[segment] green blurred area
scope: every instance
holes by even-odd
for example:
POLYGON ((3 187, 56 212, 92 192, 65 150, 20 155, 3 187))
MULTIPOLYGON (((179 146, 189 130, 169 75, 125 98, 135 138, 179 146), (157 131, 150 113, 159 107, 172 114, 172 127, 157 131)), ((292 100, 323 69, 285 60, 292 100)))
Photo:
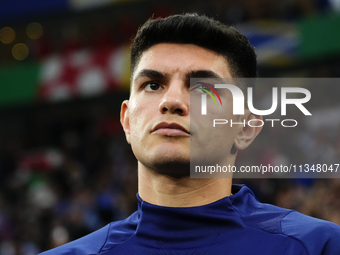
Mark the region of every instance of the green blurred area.
POLYGON ((308 18, 303 20, 300 24, 300 36, 301 40, 300 45, 300 57, 304 60, 315 60, 323 58, 330 58, 335 57, 340 55, 340 14, 336 13, 335 15, 334 13, 324 16, 308 18))
POLYGON ((32 103, 36 100, 36 97, 38 85, 38 74, 41 66, 37 63, 32 63, 28 64, 20 65, 8 67, 2 67, 0 71, 0 107, 7 106, 32 103))

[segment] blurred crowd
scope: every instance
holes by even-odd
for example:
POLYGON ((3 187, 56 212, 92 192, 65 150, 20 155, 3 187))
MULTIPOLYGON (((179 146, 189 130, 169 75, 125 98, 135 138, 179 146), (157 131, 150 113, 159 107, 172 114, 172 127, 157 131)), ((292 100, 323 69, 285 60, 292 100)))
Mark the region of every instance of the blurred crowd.
MULTIPOLYGON (((125 218, 136 210, 137 176, 137 164, 130 147, 126 142, 119 120, 119 106, 121 101, 128 96, 124 94, 113 94, 93 99, 87 99, 50 105, 44 104, 24 109, 9 109, 0 111, 0 255, 34 255, 41 251, 55 247, 85 235, 113 221, 125 218)), ((148 7, 141 15, 140 8, 144 3, 137 2, 129 6, 119 5, 113 14, 123 10, 127 15, 118 15, 113 19, 106 10, 97 10, 77 16, 82 22, 77 23, 75 19, 68 17, 67 22, 60 21, 60 27, 54 22, 47 20, 44 36, 30 45, 33 53, 29 59, 41 59, 54 52, 66 52, 84 47, 103 48, 128 42, 137 27, 151 15, 159 16, 186 11, 210 14, 227 23, 236 24, 244 21, 262 18, 288 20, 329 10, 337 10, 336 1, 318 0, 276 1, 264 0, 248 1, 218 0, 211 3, 200 1, 190 1, 178 5, 180 1, 166 2, 161 5, 152 1, 144 1, 148 7), (57 28, 55 32, 48 32, 48 26, 57 28), (96 17, 100 21, 89 25, 96 17), (87 19, 88 14, 94 18, 87 19)), ((340 128, 329 128, 319 127, 312 129, 298 128, 287 135, 284 129, 265 129, 251 148, 239 154, 239 163, 252 165, 267 164, 313 163, 316 159, 322 162, 340 161, 340 128)), ((340 224, 340 179, 236 179, 234 183, 245 183, 252 189, 259 200, 287 208, 294 209, 306 214, 340 224)), ((310 76, 339 77, 339 65, 322 65, 313 66, 311 71, 305 71, 303 75, 310 76)), ((331 105, 327 110, 338 109, 339 105, 331 105)), ((321 89, 319 96, 327 101, 327 94, 323 98, 321 89)), ((1 64, 7 63, 3 58, 1 64)))
POLYGON ((89 112, 88 109, 69 110, 67 106, 54 106, 48 118, 33 112, 28 113, 30 120, 22 120, 23 127, 26 131, 18 136, 10 139, 2 138, 0 165, 0 254, 36 254, 40 251, 57 246, 85 235, 115 220, 122 219, 136 210, 137 177, 136 163, 122 133, 116 108, 113 112, 95 104, 89 112), (63 114, 61 121, 57 114, 63 114))
MULTIPOLYGON (((137 27, 151 17, 163 17, 171 14, 187 12, 195 12, 212 16, 227 24, 236 25, 247 21, 263 19, 286 21, 295 21, 306 16, 314 16, 323 13, 340 10, 339 1, 331 0, 286 0, 277 2, 269 0, 258 0, 254 1, 240 0, 215 0, 208 3, 202 0, 185 2, 177 0, 173 1, 150 1, 146 0, 127 3, 115 4, 81 12, 67 11, 62 15, 58 15, 54 14, 49 17, 45 15, 37 16, 35 20, 20 20, 13 25, 16 35, 15 41, 11 43, 1 45, 0 50, 0 65, 6 65, 16 63, 12 55, 12 47, 17 42, 24 43, 28 48, 29 56, 23 60, 27 62, 31 61, 42 60, 46 57, 54 53, 63 54, 82 48, 92 48, 97 49, 109 47, 110 48, 123 43, 129 42, 137 27), (26 34, 27 27, 32 22, 37 22, 42 29, 41 36, 34 38, 26 34)), ((6 22, 4 26, 9 26, 6 22)), ((0 22, 0 30, 2 25, 0 22)))

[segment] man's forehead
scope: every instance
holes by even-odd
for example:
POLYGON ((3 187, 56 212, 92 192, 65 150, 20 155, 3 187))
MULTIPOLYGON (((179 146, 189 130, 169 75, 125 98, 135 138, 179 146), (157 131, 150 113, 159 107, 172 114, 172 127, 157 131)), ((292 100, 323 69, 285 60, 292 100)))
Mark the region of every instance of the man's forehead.
POLYGON ((204 70, 203 77, 206 77, 206 73, 210 71, 211 73, 210 78, 219 77, 230 77, 229 66, 225 58, 221 55, 213 51, 191 44, 179 44, 161 43, 153 46, 143 52, 137 64, 133 74, 133 81, 140 77, 144 70, 154 70, 164 74, 170 75, 173 73, 182 73, 182 75, 187 75, 191 72, 197 72, 200 70, 204 70))

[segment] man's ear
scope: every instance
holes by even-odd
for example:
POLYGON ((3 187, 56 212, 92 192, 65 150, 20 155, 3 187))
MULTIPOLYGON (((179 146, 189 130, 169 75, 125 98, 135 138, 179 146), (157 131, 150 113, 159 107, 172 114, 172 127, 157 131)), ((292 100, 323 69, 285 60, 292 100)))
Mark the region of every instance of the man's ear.
POLYGON ((246 114, 245 115, 246 126, 241 129, 237 135, 234 141, 234 147, 238 150, 242 150, 248 147, 253 141, 260 132, 262 129, 262 124, 263 124, 261 115, 256 115, 247 110, 246 114), (251 126, 248 125, 249 120, 250 122, 251 126))
POLYGON ((129 117, 129 113, 128 108, 129 102, 128 100, 124 100, 121 106, 120 119, 121 124, 125 133, 127 142, 130 144, 130 128, 129 117))

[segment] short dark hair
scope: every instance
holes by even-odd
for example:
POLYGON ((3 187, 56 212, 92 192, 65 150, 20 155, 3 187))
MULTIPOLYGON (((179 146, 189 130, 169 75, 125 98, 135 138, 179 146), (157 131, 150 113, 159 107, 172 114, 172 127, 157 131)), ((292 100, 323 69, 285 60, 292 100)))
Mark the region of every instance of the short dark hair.
POLYGON ((246 37, 230 26, 208 17, 196 14, 183 14, 179 15, 174 15, 164 18, 150 19, 143 25, 139 29, 132 43, 131 56, 131 76, 141 57, 142 53, 154 45, 162 43, 193 44, 213 51, 223 56, 227 61, 231 70, 231 74, 235 77, 252 78, 257 76, 257 68, 256 55, 254 49, 246 37))

